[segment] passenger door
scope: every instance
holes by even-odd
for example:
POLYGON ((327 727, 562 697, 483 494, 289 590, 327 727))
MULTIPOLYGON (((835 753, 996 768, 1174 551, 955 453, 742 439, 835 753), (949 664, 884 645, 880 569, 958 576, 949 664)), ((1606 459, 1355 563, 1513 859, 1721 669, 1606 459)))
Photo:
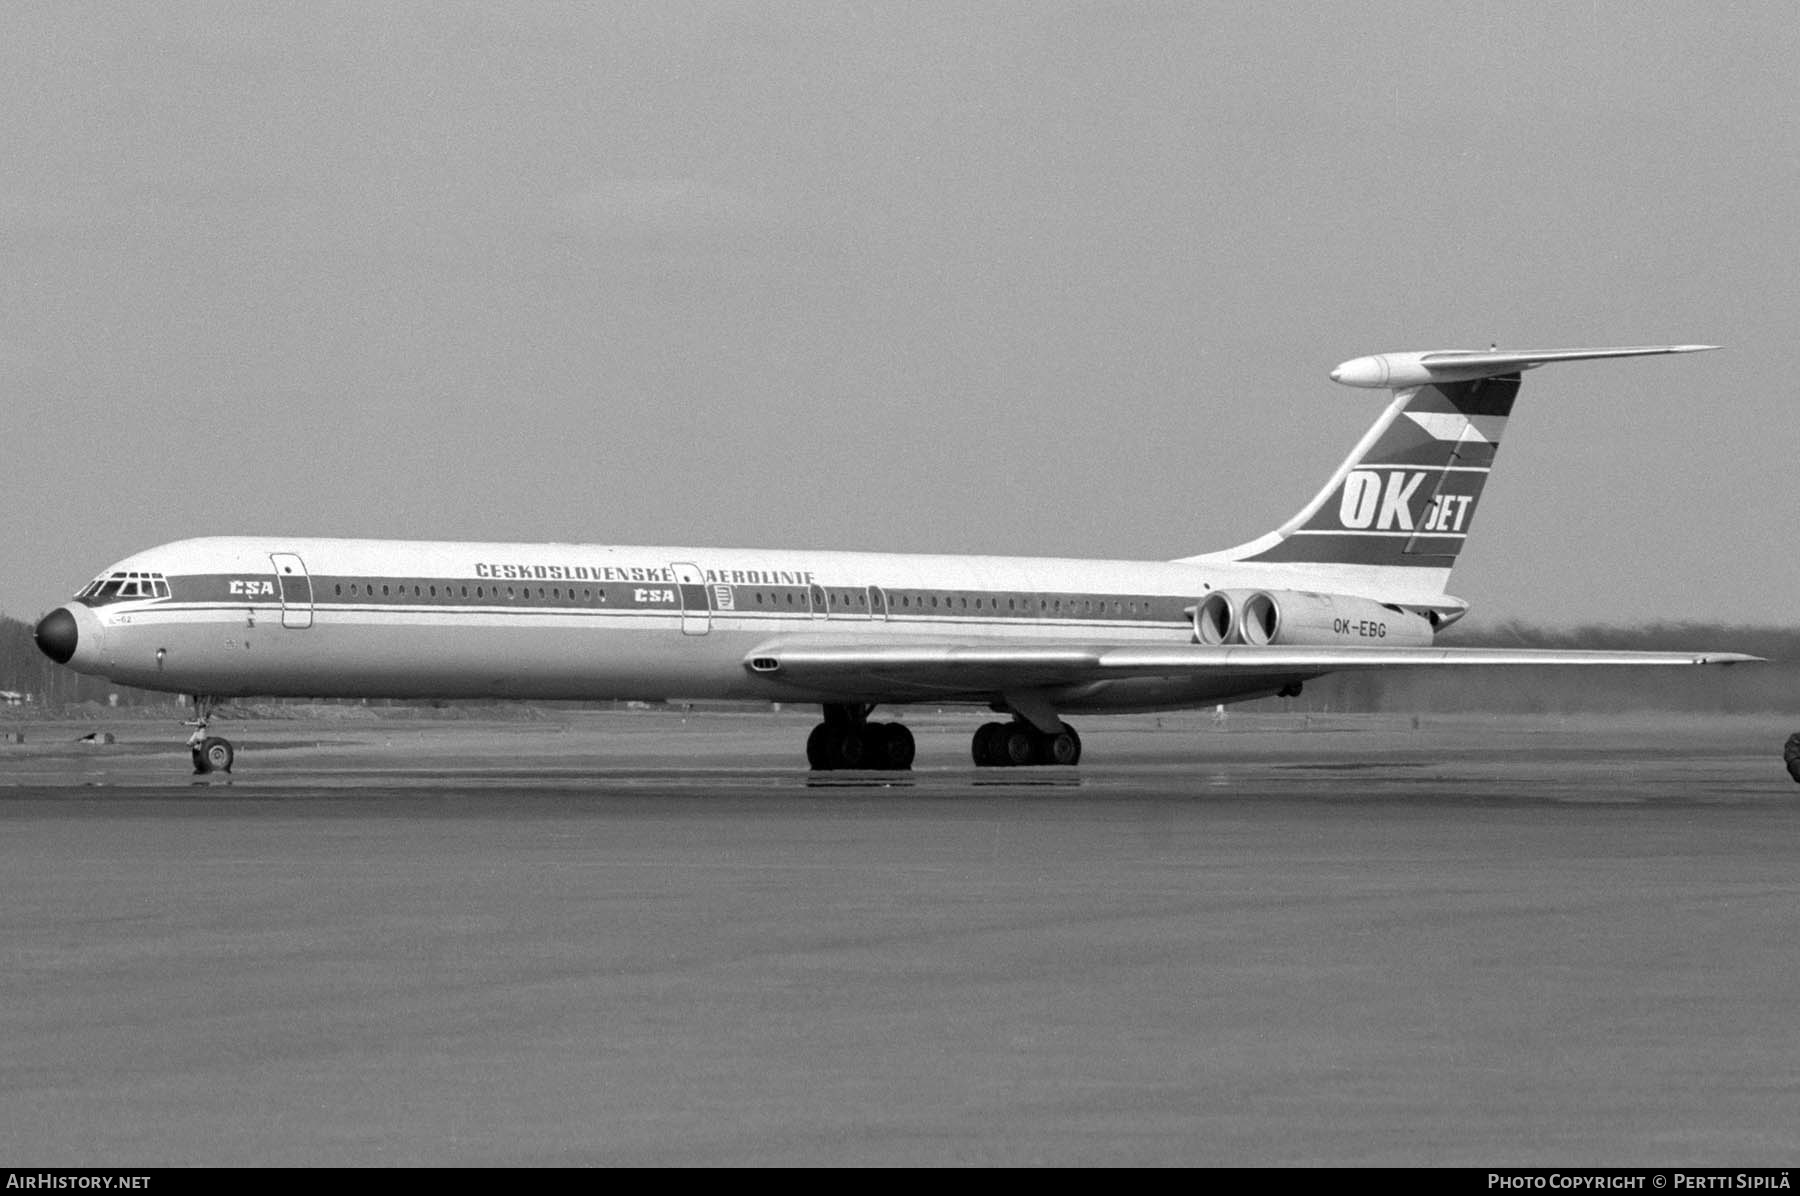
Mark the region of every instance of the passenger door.
POLYGON ((690 563, 674 563, 669 566, 675 577, 681 610, 681 631, 688 635, 706 635, 710 629, 711 596, 702 570, 690 563))
POLYGON ((303 561, 298 555, 290 553, 272 553, 270 557, 277 579, 277 586, 282 605, 282 623, 285 628, 304 629, 311 627, 313 618, 313 599, 312 584, 303 561))

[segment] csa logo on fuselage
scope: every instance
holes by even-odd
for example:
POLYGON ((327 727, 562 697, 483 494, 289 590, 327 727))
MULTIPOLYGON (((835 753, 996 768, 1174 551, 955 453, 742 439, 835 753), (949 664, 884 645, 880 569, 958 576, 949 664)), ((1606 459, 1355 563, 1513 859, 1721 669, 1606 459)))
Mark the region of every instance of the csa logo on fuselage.
POLYGON ((277 592, 273 581, 262 579, 232 579, 229 583, 229 593, 235 596, 275 596, 277 592))
POLYGON ((1354 470, 1346 477, 1340 501, 1339 519, 1344 528, 1354 530, 1391 530, 1457 533, 1464 530, 1474 504, 1475 494, 1440 493, 1433 496, 1425 510, 1416 517, 1412 505, 1428 474, 1422 471, 1393 470, 1383 475, 1375 470, 1354 470))

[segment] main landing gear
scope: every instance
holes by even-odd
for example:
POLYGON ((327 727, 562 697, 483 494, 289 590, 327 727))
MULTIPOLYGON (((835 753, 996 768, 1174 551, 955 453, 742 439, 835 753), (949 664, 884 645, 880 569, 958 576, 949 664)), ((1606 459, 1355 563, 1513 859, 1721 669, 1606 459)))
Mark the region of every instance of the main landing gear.
POLYGON ((809 767, 815 771, 854 770, 905 771, 910 769, 915 755, 915 741, 910 729, 900 723, 870 723, 868 717, 873 705, 825 704, 824 719, 809 735, 806 750, 809 767))
POLYGON ((991 722, 982 725, 973 736, 972 757, 976 766, 995 767, 1042 765, 1074 766, 1081 758, 1081 740, 1075 729, 1064 723, 1056 732, 1045 733, 1024 720, 1009 723, 991 722))
POLYGON ((1800 732, 1797 732, 1787 740, 1784 749, 1784 762, 1790 775, 1796 782, 1800 784, 1800 732))
MULTIPOLYGON (((868 716, 874 708, 871 704, 825 704, 823 720, 809 734, 806 751, 809 767, 815 771, 850 770, 906 771, 911 768, 916 751, 912 731, 902 724, 869 722, 868 716)), ((1055 732, 1040 731, 1031 723, 1021 719, 1010 722, 987 722, 975 733, 972 745, 973 762, 980 767, 1003 767, 1045 765, 1073 766, 1081 760, 1081 740, 1074 728, 1062 723, 1055 732)))
POLYGON ((183 724, 195 728, 187 741, 192 755, 195 775, 204 775, 214 772, 230 773, 234 759, 234 749, 227 739, 207 735, 208 725, 221 700, 212 696, 194 695, 196 718, 183 724))

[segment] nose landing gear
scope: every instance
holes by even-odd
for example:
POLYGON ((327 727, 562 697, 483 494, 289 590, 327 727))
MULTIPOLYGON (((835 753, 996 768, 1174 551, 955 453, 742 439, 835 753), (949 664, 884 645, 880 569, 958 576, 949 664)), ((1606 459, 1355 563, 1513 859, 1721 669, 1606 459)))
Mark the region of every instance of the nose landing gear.
POLYGON ((234 748, 228 740, 222 737, 209 736, 207 732, 210 719, 220 704, 220 698, 203 695, 193 695, 196 718, 183 724, 195 728, 187 740, 192 756, 195 775, 205 775, 215 772, 230 773, 235 755, 234 748))

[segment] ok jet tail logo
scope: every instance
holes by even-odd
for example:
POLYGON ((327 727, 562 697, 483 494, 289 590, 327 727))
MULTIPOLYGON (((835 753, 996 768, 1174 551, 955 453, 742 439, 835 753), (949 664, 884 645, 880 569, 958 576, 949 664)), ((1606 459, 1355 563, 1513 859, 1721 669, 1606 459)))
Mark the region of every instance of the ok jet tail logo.
POLYGON ((1385 476, 1374 470, 1354 470, 1346 478, 1340 503, 1340 522, 1344 528, 1354 530, 1393 530, 1455 533, 1464 530, 1475 495, 1443 493, 1436 496, 1417 521, 1413 515, 1413 500, 1428 476, 1422 471, 1391 470, 1385 476))

